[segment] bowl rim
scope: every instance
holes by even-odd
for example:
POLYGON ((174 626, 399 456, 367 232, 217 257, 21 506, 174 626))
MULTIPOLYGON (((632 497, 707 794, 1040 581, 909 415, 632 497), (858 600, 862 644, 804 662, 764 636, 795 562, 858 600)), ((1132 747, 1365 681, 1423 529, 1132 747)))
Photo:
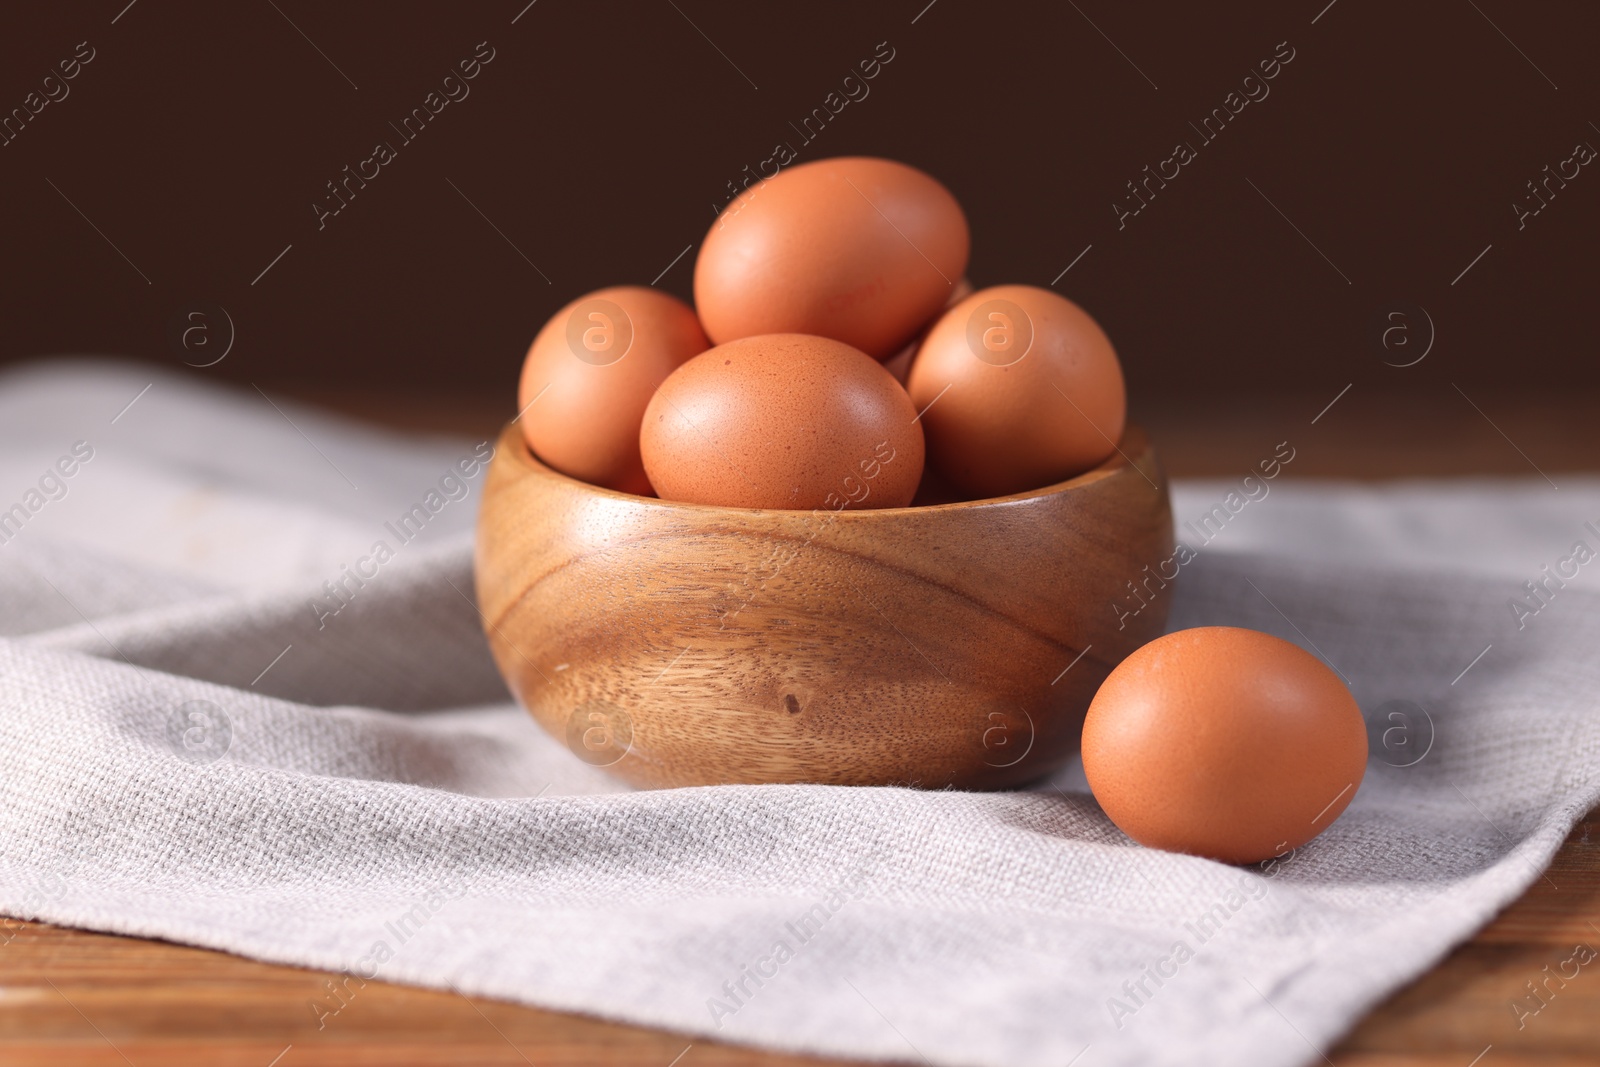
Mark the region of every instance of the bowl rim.
MULTIPOLYGON (((645 506, 689 512, 747 516, 801 516, 822 514, 852 522, 881 521, 889 517, 1015 506, 1072 492, 1128 472, 1137 473, 1161 491, 1156 479, 1151 478, 1129 454, 1130 450, 1145 459, 1154 459, 1153 443, 1143 427, 1128 421, 1111 455, 1099 465, 1063 481, 1037 489, 996 497, 890 508, 795 509, 753 508, 664 500, 658 497, 647 497, 598 486, 557 471, 537 457, 513 419, 504 426, 498 438, 496 459, 504 450, 518 466, 520 474, 566 484, 579 492, 645 506), (504 448, 509 441, 514 447, 504 448)), ((1162 474, 1158 464, 1155 474, 1162 474)))

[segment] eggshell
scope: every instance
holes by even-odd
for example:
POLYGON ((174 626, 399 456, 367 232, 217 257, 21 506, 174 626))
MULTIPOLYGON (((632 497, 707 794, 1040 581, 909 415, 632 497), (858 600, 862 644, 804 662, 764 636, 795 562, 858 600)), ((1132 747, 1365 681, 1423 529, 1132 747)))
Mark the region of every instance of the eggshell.
POLYGON ((1113 670, 1092 700, 1083 729, 1082 760, 1089 786, 1107 815, 1130 837, 1147 846, 1235 863, 1255 863, 1302 846, 1330 825, 1352 800, 1362 781, 1368 754, 1366 727, 1359 707, 1339 677, 1316 657, 1287 641, 1256 631, 1230 627, 1202 627, 1170 633, 1138 649, 1113 670))
MULTIPOLYGON (((918 349, 926 334, 925 330, 893 356, 884 362, 885 367, 897 381, 904 385, 908 378, 910 367, 918 349)), ((963 276, 953 288, 945 306, 946 310, 973 292, 972 284, 963 276)))
POLYGON ((973 497, 1001 496, 1046 487, 1093 468, 1113 453, 1124 429, 1126 410, 1125 386, 1117 356, 1105 334, 1086 312, 1060 295, 1033 286, 1009 285, 985 288, 961 300, 937 321, 917 351, 906 386, 923 419, 930 462, 951 484, 973 497))
POLYGON ((708 232, 696 261, 694 285, 696 305, 709 338, 718 344, 749 336, 776 333, 811 333, 845 342, 881 360, 893 355, 939 312, 965 268, 971 243, 966 219, 957 201, 944 186, 920 170, 888 160, 850 156, 793 166, 747 189, 723 210, 708 232))
POLYGON ((735 507, 787 509, 900 507, 910 503, 923 470, 924 442, 908 396, 879 363, 843 342, 809 335, 781 334, 747 338, 717 346, 687 362, 662 383, 646 410, 640 436, 644 465, 661 499, 735 507))
POLYGON ((639 427, 649 399, 661 382, 686 360, 710 347, 692 309, 679 299, 650 288, 627 286, 597 290, 563 307, 542 328, 527 352, 519 382, 519 422, 526 442, 538 458, 556 470, 595 485, 643 495, 650 494, 639 450, 639 427))

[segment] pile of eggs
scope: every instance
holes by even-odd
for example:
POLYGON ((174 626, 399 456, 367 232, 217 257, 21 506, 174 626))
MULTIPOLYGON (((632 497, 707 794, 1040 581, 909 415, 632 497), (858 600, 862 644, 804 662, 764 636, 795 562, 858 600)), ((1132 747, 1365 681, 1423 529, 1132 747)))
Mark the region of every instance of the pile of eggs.
MULTIPOLYGON (((964 279, 971 239, 963 210, 945 186, 915 168, 882 159, 838 158, 793 167, 744 191, 713 223, 695 262, 695 308, 653 288, 626 286, 592 292, 559 310, 539 332, 526 357, 520 383, 520 426, 531 452, 556 471, 607 489, 694 504, 766 509, 881 508, 1005 496, 1040 489, 1093 469, 1115 453, 1125 422, 1125 389, 1118 358, 1102 329, 1073 302, 1037 286, 1005 285, 973 292, 964 279)), ((1366 725, 1348 689, 1324 663, 1290 643, 1250 630, 1205 626, 1166 635, 1136 651, 1111 672, 1087 711, 1082 748, 1085 776, 1108 817, 1140 843, 1241 864, 1266 860, 1311 840, 1346 808, 1361 781, 1367 757, 1366 725)))
POLYGON ((592 292, 559 310, 538 333, 524 361, 519 392, 520 426, 532 453, 556 471, 604 488, 696 504, 769 509, 880 508, 1010 495, 1049 486, 1099 466, 1114 452, 1125 423, 1125 392, 1119 360, 1102 329, 1076 304, 1046 289, 1011 284, 973 292, 964 279, 971 239, 962 207, 941 183, 913 167, 881 158, 837 158, 795 166, 746 190, 721 212, 699 249, 694 278, 695 308, 650 287, 622 286, 592 292))

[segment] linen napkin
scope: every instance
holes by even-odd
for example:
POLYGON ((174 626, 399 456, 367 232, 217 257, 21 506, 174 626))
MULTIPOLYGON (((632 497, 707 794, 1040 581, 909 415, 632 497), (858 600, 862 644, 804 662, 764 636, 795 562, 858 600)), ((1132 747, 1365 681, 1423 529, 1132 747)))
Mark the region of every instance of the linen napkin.
MULTIPOLYGON (((511 703, 487 653, 472 598, 470 536, 487 442, 400 436, 315 413, 260 390, 230 391, 123 364, 57 360, 0 374, 0 833, 0 912, 343 972, 338 991, 307 1003, 308 1018, 333 1029, 373 978, 464 991, 761 1046, 831 1055, 956 1065, 1309 1063, 1382 997, 1434 963, 1536 880, 1572 823, 1600 799, 1600 602, 1588 557, 1600 549, 1600 480, 1577 477, 1370 487, 1275 480, 1183 569, 1171 624, 1257 627, 1303 645, 1343 673, 1368 717, 1373 744, 1367 779, 1345 815, 1308 847, 1248 869, 1134 846, 1098 811, 1077 765, 1028 790, 995 794, 812 786, 732 786, 635 792, 575 757, 511 703), (394 552, 352 598, 331 599, 328 587, 382 539, 394 552), (418 502, 431 516, 422 529, 390 530, 418 502)), ((1174 487, 1178 523, 1206 513, 1232 486, 1215 480, 1174 487)))

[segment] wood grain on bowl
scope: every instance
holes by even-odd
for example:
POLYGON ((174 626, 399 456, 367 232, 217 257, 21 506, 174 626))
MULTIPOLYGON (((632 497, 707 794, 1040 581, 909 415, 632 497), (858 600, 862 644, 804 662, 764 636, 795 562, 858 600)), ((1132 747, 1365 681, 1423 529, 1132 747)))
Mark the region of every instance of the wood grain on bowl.
POLYGON ((1130 586, 1172 555, 1173 531, 1165 476, 1143 431, 1130 427, 1111 461, 1071 481, 1019 496, 925 507, 815 512, 726 508, 673 503, 603 490, 560 475, 536 460, 512 425, 504 431, 485 486, 476 555, 476 585, 490 647, 513 692, 541 724, 579 757, 643 786, 802 782, 1000 789, 1049 773, 1075 753, 1087 703, 1110 668, 1164 627, 1170 587, 1137 615, 1126 614, 1130 586))

